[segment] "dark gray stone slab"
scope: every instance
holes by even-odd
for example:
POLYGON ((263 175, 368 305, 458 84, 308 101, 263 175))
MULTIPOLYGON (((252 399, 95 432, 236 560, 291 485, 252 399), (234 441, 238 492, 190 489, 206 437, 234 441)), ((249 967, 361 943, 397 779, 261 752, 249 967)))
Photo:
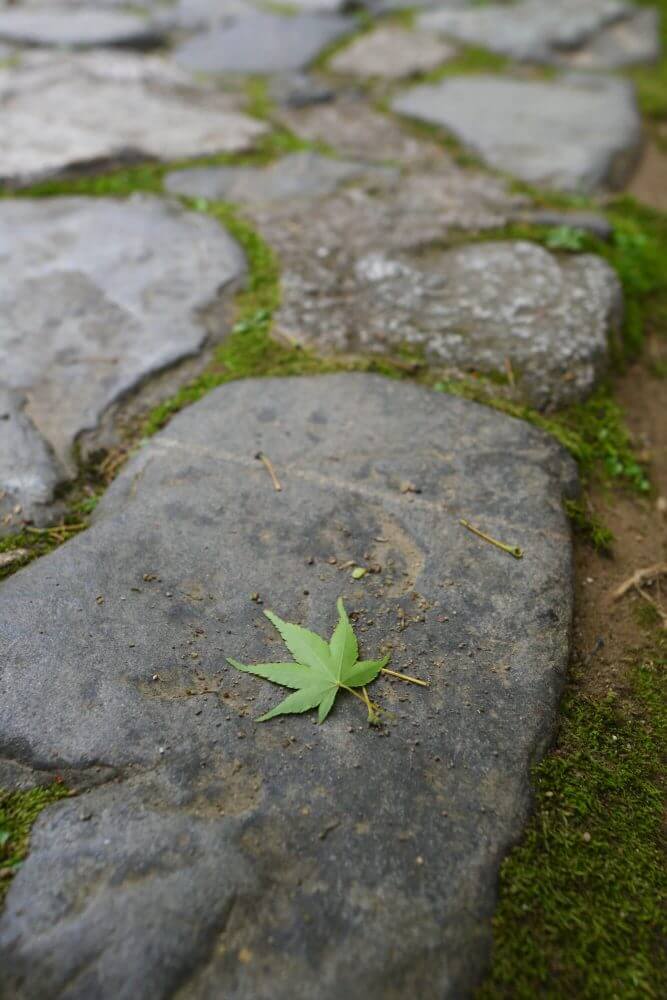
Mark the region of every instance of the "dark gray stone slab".
POLYGON ((21 45, 69 48, 87 48, 104 46, 146 49, 158 45, 163 41, 161 34, 144 18, 119 11, 89 10, 76 10, 55 3, 41 8, 28 8, 14 7, 0 10, 0 40, 21 45))
POLYGON ((233 98, 193 82, 187 74, 160 58, 113 51, 74 54, 36 52, 25 54, 18 65, 0 66, 0 102, 2 106, 3 138, 0 147, 0 179, 22 183, 66 170, 81 169, 94 164, 140 158, 178 159, 222 152, 235 152, 251 148, 267 129, 265 124, 239 112, 233 98))
POLYGON ((601 187, 617 188, 623 186, 635 168, 641 148, 642 128, 631 84, 621 79, 581 74, 571 74, 553 81, 535 81, 488 75, 472 75, 448 79, 436 85, 417 87, 397 97, 391 105, 396 112, 444 127, 489 165, 530 183, 571 191, 590 192, 601 187))
POLYGON ((558 58, 559 53, 580 48, 590 42, 598 32, 633 13, 633 7, 621 0, 520 0, 516 3, 475 5, 461 10, 439 9, 420 15, 418 25, 424 29, 436 31, 471 45, 478 45, 513 58, 542 62, 552 62, 558 58))
POLYGON ((176 48, 174 55, 177 62, 190 70, 206 73, 244 73, 265 74, 294 71, 306 68, 327 45, 354 29, 355 22, 350 18, 332 14, 283 16, 257 12, 241 16, 230 24, 192 37, 176 48))
POLYGON ((399 173, 393 169, 334 159, 310 152, 300 152, 288 156, 266 167, 228 167, 194 168, 175 172, 167 176, 165 186, 168 191, 185 196, 258 204, 317 198, 331 193, 346 182, 362 178, 378 184, 396 182, 399 173))
MULTIPOLYGON (((0 330, 0 369, 4 383, 25 396, 25 415, 34 425, 30 431, 17 422, 16 427, 27 439, 36 432, 70 472, 74 472, 71 454, 73 443, 83 431, 94 430, 105 410, 152 375, 199 351, 211 336, 221 336, 226 329, 222 295, 243 277, 245 266, 240 249, 215 221, 153 198, 136 197, 127 201, 74 199, 0 201, 0 309, 4 318, 0 330)), ((0 488, 13 492, 15 476, 29 483, 34 475, 39 485, 35 500, 41 504, 52 494, 54 473, 45 480, 38 444, 14 452, 7 480, 0 479, 0 488)), ((24 514, 30 516, 30 492, 25 490, 24 514)))
POLYGON ((499 862, 522 828, 529 797, 529 767, 549 739, 568 658, 571 605, 571 537, 560 499, 574 488, 574 466, 553 441, 528 426, 461 400, 366 375, 248 382, 223 387, 178 417, 131 461, 104 498, 90 530, 0 585, 0 730, 3 756, 23 766, 69 774, 69 782, 116 779, 49 808, 36 823, 29 857, 12 883, 0 929, 3 989, 16 1000, 47 996, 77 1000, 172 996, 280 1000, 397 1000, 408 996, 457 998, 468 994, 485 969, 499 862), (363 709, 351 698, 341 698, 323 727, 304 715, 261 726, 252 721, 280 696, 274 687, 225 666, 228 654, 251 662, 284 655, 252 592, 287 617, 327 634, 334 624, 336 597, 346 595, 365 653, 392 648, 392 665, 429 679, 427 691, 381 679, 372 691, 395 715, 386 738, 366 726, 363 709), (526 549, 518 562, 460 527, 461 515, 526 549), (354 583, 345 562, 371 559, 383 569, 354 583), (272 459, 284 489, 278 494, 255 454, 260 449, 272 459), (420 494, 400 492, 405 479, 419 485, 420 494))
POLYGON ((284 259, 284 292, 276 328, 291 341, 307 344, 322 352, 398 354, 406 347, 422 355, 428 363, 464 370, 504 373, 508 360, 512 364, 519 394, 537 408, 553 408, 586 398, 606 369, 610 342, 618 334, 622 317, 622 292, 616 273, 602 259, 589 254, 558 258, 537 245, 525 242, 475 243, 448 251, 430 251, 415 255, 378 249, 349 261, 348 270, 338 272, 326 255, 300 256, 296 267, 284 259))

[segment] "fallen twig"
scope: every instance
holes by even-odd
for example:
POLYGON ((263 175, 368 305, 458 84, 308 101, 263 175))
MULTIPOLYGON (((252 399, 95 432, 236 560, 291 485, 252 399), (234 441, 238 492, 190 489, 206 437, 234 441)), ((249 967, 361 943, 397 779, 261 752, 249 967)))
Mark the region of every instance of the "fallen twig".
POLYGON ((33 534, 52 537, 58 540, 62 540, 61 536, 65 535, 69 533, 77 532, 86 528, 86 524, 80 523, 75 524, 63 524, 47 528, 40 529, 29 525, 26 525, 24 530, 33 534))
POLYGON ((621 584, 613 593, 613 599, 617 600, 624 596, 627 592, 633 589, 638 589, 645 585, 648 585, 656 581, 663 576, 667 576, 667 563, 660 563, 646 568, 637 570, 634 574, 621 584))
POLYGON ((460 519, 460 524, 482 539, 517 559, 523 559, 523 552, 520 547, 504 543, 495 539, 486 533, 477 528, 465 519, 460 519))
POLYGON ((263 463, 269 474, 276 492, 282 492, 282 486, 277 476, 274 468, 269 458, 264 453, 258 452, 255 457, 263 463))
POLYGON ((635 587, 637 594, 652 606, 660 617, 662 621, 662 626, 667 629, 667 612, 665 612, 661 606, 640 587, 635 587))
POLYGON ((409 675, 397 672, 388 668, 383 668, 380 673, 386 674, 404 681, 424 687, 428 687, 429 686, 428 682, 415 678, 409 675))

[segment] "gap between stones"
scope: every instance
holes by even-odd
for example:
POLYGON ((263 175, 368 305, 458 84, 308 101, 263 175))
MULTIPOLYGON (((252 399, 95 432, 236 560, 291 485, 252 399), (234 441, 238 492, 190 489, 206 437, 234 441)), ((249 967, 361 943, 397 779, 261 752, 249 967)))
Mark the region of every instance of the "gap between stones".
MULTIPOLYGON (((611 450, 622 466, 621 477, 645 490, 644 482, 619 414, 603 386, 586 402, 547 417, 502 395, 504 376, 443 381, 437 370, 427 368, 420 358, 319 357, 306 348, 282 344, 271 337, 271 319, 280 302, 280 272, 275 254, 234 204, 180 198, 186 208, 205 212, 218 220, 243 248, 248 264, 247 287, 236 296, 236 322, 219 347, 205 350, 195 363, 202 371, 147 414, 141 410, 142 388, 126 402, 115 406, 112 421, 130 421, 122 448, 105 468, 109 455, 84 461, 78 454, 79 476, 59 492, 64 508, 63 531, 34 535, 28 531, 0 540, 0 553, 23 549, 24 554, 15 562, 0 568, 0 580, 55 547, 86 523, 97 501, 140 440, 155 433, 175 413, 223 383, 250 376, 309 374, 354 371, 376 372, 390 378, 405 379, 468 398, 530 422, 556 437, 578 462, 585 481, 602 458, 581 424, 589 416, 594 437, 603 423, 611 434, 611 450)), ((578 250, 597 253, 614 265, 622 280, 627 305, 623 347, 614 360, 618 366, 641 345, 642 301, 658 282, 657 273, 642 273, 658 248, 644 243, 641 228, 632 218, 631 206, 621 202, 609 212, 617 233, 610 244, 589 234, 582 234, 578 250)), ((89 178, 49 181, 17 192, 3 191, 0 197, 52 197, 69 195, 118 196, 142 190, 162 195, 164 175, 190 164, 146 164, 89 178)), ((488 240, 527 239, 547 246, 554 227, 517 223, 498 230, 454 234, 439 246, 445 248, 488 240)), ((286 149, 314 148, 286 132, 278 143, 271 141, 252 154, 211 158, 214 163, 252 164, 269 162, 286 149)), ((586 514, 586 502, 571 502, 569 513, 576 526, 598 542, 606 543, 605 529, 586 514)), ((531 191, 531 196, 545 206, 581 208, 581 200, 531 191)), ((188 362, 177 364, 168 374, 172 379, 187 368, 188 362)), ((153 384, 166 374, 160 373, 148 381, 153 384)))

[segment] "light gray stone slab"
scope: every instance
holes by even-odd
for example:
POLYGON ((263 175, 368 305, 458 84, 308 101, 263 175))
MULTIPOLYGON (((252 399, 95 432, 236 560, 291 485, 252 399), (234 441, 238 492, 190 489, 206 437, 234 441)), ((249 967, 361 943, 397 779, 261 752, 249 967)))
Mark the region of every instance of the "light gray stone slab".
POLYGON ((249 0, 179 0, 174 3, 156 10, 153 15, 153 19, 169 28, 175 28, 189 31, 215 28, 225 23, 233 21, 237 17, 257 10, 249 0))
MULTIPOLYGON (((227 322, 222 310, 223 296, 245 273, 241 250, 214 220, 156 199, 136 196, 128 201, 77 199, 0 201, 0 306, 4 321, 0 327, 0 369, 4 383, 25 397, 24 417, 32 422, 30 430, 18 419, 15 429, 28 439, 35 430, 70 474, 74 472, 71 449, 81 432, 94 430, 106 410, 154 374, 198 352, 210 337, 223 335, 227 322)), ((53 492, 53 475, 44 479, 44 461, 31 445, 16 450, 0 489, 17 492, 13 484, 34 477, 44 482, 33 498, 41 505, 53 492)), ((30 490, 25 488, 25 514, 30 516, 30 490)))
POLYGON ((392 169, 335 159, 306 151, 292 154, 266 167, 225 167, 195 168, 173 172, 166 177, 165 186, 168 191, 185 196, 257 204, 278 203, 295 199, 313 199, 329 194, 348 181, 363 178, 378 184, 396 182, 399 173, 392 169))
POLYGON ((230 24, 192 37, 176 48, 174 55, 177 62, 190 70, 205 73, 240 73, 265 74, 294 71, 306 68, 326 46, 354 29, 355 22, 350 18, 332 14, 313 15, 309 14, 286 16, 260 12, 238 17, 230 24))
POLYGON ((0 180, 23 183, 54 173, 81 168, 87 165, 141 158, 173 159, 249 149, 266 130, 266 125, 236 110, 232 98, 192 82, 188 75, 158 57, 110 51, 68 55, 37 52, 22 56, 20 64, 0 67, 0 100, 2 104, 3 140, 0 144, 0 180))
POLYGON ((503 372, 510 361, 521 396, 537 408, 552 408, 586 398, 606 369, 610 341, 619 331, 622 314, 622 294, 615 272, 600 258, 590 255, 556 257, 537 245, 525 242, 475 243, 458 249, 415 256, 388 252, 381 247, 350 262, 342 278, 325 256, 309 264, 303 256, 299 272, 285 263, 283 299, 277 322, 279 331, 293 341, 305 343, 325 353, 333 351, 396 354, 406 347, 423 356, 427 362, 466 371, 503 372))
POLYGON ((471 45, 478 45, 513 58, 544 62, 552 62, 557 52, 577 48, 586 43, 600 30, 629 14, 633 9, 622 0, 521 0, 517 3, 476 5, 463 10, 437 9, 420 15, 417 22, 423 29, 439 32, 471 45))
POLYGON ((33 830, 30 854, 12 883, 0 925, 3 989, 16 1000, 64 996, 72 1000, 182 996, 244 1000, 398 1000, 407 996, 457 998, 470 994, 487 966, 499 863, 520 832, 529 806, 529 768, 550 740, 568 660, 572 601, 570 530, 560 502, 575 486, 574 466, 553 440, 527 425, 462 400, 366 375, 243 382, 218 389, 178 417, 131 461, 102 501, 91 529, 0 585, 0 731, 4 756, 22 768, 64 774, 71 786, 107 782, 48 808, 33 830), (390 648, 393 668, 417 673, 431 683, 422 691, 382 678, 372 692, 394 714, 385 736, 368 728, 362 705, 343 696, 323 726, 303 715, 260 726, 253 720, 281 696, 272 685, 228 668, 226 655, 250 662, 288 656, 260 612, 267 606, 326 635, 331 633, 339 595, 345 595, 366 656, 390 648), (461 515, 526 550, 516 561, 460 527, 461 515), (341 564, 370 556, 382 569, 355 584, 341 564), (256 456, 259 449, 271 457, 284 487, 278 494, 256 456), (405 479, 419 485, 421 494, 401 493, 405 479))
POLYGON ((557 61, 576 69, 589 70, 619 69, 628 66, 655 63, 660 57, 661 52, 659 14, 657 10, 649 8, 636 11, 626 18, 610 25, 595 34, 589 43, 574 51, 558 53, 557 61))
POLYGON ((41 522, 52 501, 56 487, 63 477, 63 471, 46 442, 24 411, 25 400, 19 394, 0 382, 0 534, 20 525, 24 519, 41 522))
POLYGON ((414 88, 397 97, 391 105, 396 112, 444 127, 489 165, 530 183, 568 191, 590 192, 602 187, 617 188, 622 186, 632 174, 641 151, 642 127, 631 84, 621 79, 582 74, 570 74, 561 78, 548 81, 535 81, 490 75, 472 75, 444 80, 439 84, 414 88))
POLYGON ((136 48, 140 49, 153 47, 161 43, 162 37, 146 19, 122 11, 84 10, 69 9, 58 4, 51 4, 42 8, 32 8, 12 7, 8 9, 0 9, 0 40, 19 45, 71 48, 88 48, 106 46, 136 48))
POLYGON ((425 32, 416 32, 390 25, 380 27, 372 32, 361 35, 348 46, 336 54, 329 64, 329 68, 335 72, 365 78, 397 79, 431 71, 452 58, 457 50, 451 45, 425 32))

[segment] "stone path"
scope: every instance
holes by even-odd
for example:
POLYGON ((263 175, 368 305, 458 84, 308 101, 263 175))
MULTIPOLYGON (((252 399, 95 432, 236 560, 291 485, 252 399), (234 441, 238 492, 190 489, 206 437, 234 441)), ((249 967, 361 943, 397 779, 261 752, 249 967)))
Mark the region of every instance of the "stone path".
POLYGON ((8 899, 0 940, 6 986, 27 996, 66 994, 74 981, 74 996, 136 996, 149 983, 152 995, 169 996, 179 986, 195 996, 231 995, 278 997, 401 996, 411 987, 421 996, 458 995, 475 979, 476 949, 487 949, 496 860, 520 829, 528 798, 526 762, 548 738, 567 657, 570 610, 569 532, 560 499, 576 482, 574 468, 552 441, 529 427, 469 403, 369 376, 245 382, 218 390, 179 416, 128 466, 110 489, 88 532, 6 582, 0 592, 6 654, 0 700, 0 725, 17 773, 59 770, 98 787, 48 815, 8 899), (427 693, 383 683, 382 700, 398 715, 387 739, 371 732, 353 699, 339 705, 329 725, 318 727, 307 715, 262 728, 252 720, 275 701, 275 693, 224 666, 225 654, 257 662, 279 653, 252 593, 290 618, 329 632, 340 593, 356 613, 364 649, 392 648, 394 669, 417 672, 432 683, 427 693), (526 547, 525 561, 517 562, 460 528, 461 514, 526 547), (371 556, 383 570, 356 584, 344 564, 371 556), (277 495, 262 464, 253 457, 259 449, 271 456, 285 488, 277 495), (26 647, 26 623, 42 623, 26 647), (404 479, 418 485, 419 495, 400 491, 404 479), (192 689, 219 693, 188 698, 192 689))
POLYGON ((237 152, 250 148, 265 131, 265 125, 238 111, 238 101, 196 82, 160 57, 143 58, 127 53, 95 52, 78 56, 46 53, 22 54, 19 63, 0 67, 0 98, 6 131, 0 151, 0 179, 21 184, 64 171, 150 157, 167 160, 224 152, 237 152), (100 128, 100 113, 103 108, 104 128, 100 128))
MULTIPOLYGON (((562 500, 577 493, 575 466, 552 438, 488 408, 402 381, 349 372, 313 378, 246 379, 212 390, 138 448, 104 495, 86 531, 0 583, 0 788, 29 788, 59 775, 78 795, 46 809, 35 826, 27 859, 12 881, 0 923, 2 998, 330 998, 469 997, 487 967, 498 864, 522 829, 529 803, 528 769, 549 741, 568 659, 572 584, 570 537, 562 500), (427 690, 382 677, 373 690, 393 715, 376 731, 352 698, 341 698, 323 727, 305 714, 258 726, 254 719, 276 701, 276 690, 226 666, 228 655, 251 663, 282 656, 263 608, 327 634, 342 594, 368 657, 391 651, 392 667, 427 679, 427 690), (525 551, 521 561, 464 529, 461 517, 525 551)), ((523 0, 517 4, 423 3, 411 24, 391 0, 368 3, 364 26, 340 0, 300 0, 289 13, 243 0, 33 1, 0 5, 0 309, 0 536, 59 521, 84 459, 122 439, 124 406, 142 415, 199 371, 234 327, 236 293, 265 283, 263 240, 280 264, 279 302, 270 318, 274 341, 347 368, 377 360, 436 379, 466 378, 545 412, 588 397, 605 370, 623 318, 622 286, 604 257, 531 240, 527 223, 577 240, 581 231, 609 240, 612 227, 595 209, 547 209, 518 181, 594 197, 627 184, 642 152, 642 131, 632 86, 614 69, 658 55, 657 18, 618 0, 523 0), (73 196, 70 181, 146 160, 130 196, 73 196), (508 59, 503 72, 463 73, 468 45, 483 46, 508 59), (209 210, 232 204, 249 255, 209 210), (54 181, 51 198, 29 190, 34 181, 54 181)))
POLYGON ((215 221, 154 199, 136 197, 128 202, 91 199, 55 199, 51 201, 0 201, 0 253, 5 261, 0 280, 0 301, 5 322, 0 349, 1 385, 12 392, 13 403, 7 419, 10 431, 28 435, 33 444, 30 449, 13 449, 0 464, 0 478, 6 494, 0 509, 22 508, 9 524, 21 523, 25 518, 40 520, 40 506, 53 498, 55 484, 76 473, 72 447, 85 431, 95 430, 107 409, 156 373, 201 351, 207 340, 220 340, 229 327, 230 312, 224 311, 225 296, 239 284, 246 267, 241 251, 215 221), (42 457, 37 465, 32 461, 33 447, 42 457))

